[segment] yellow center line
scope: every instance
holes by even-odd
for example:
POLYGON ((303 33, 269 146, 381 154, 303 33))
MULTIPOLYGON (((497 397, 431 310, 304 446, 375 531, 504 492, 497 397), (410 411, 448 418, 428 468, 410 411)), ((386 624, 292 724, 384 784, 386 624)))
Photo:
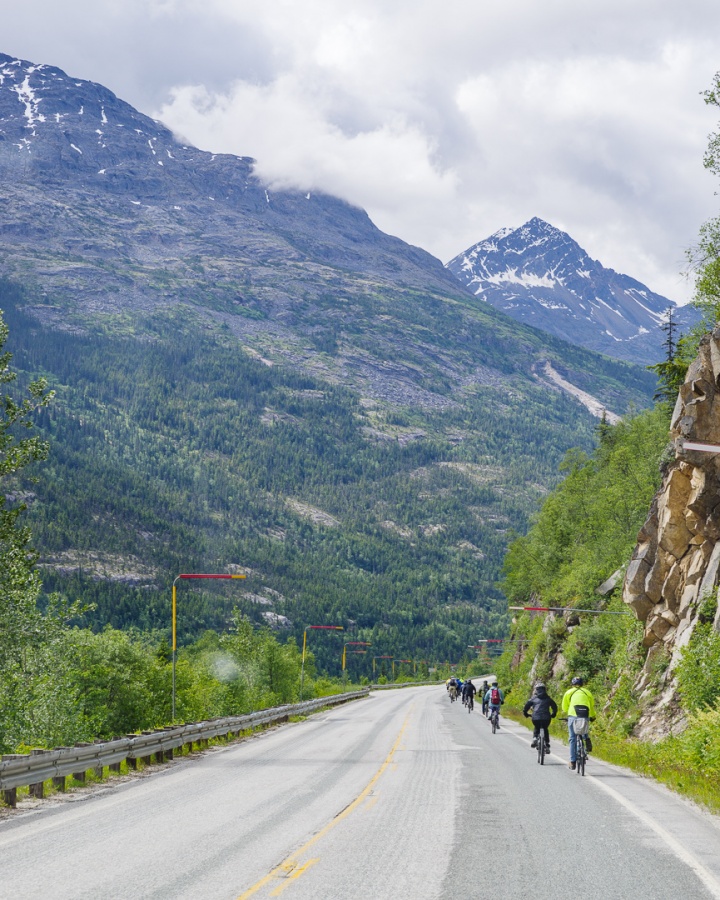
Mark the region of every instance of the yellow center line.
POLYGON ((288 857, 284 861, 237 898, 237 900, 246 900, 275 878, 283 876, 289 880, 299 876, 308 868, 308 863, 289 876, 285 873, 297 868, 297 859, 324 837, 338 824, 354 811, 369 795, 380 778, 390 765, 404 735, 412 710, 412 706, 407 715, 399 733, 388 755, 378 770, 367 785, 359 795, 333 819, 300 848, 288 857))
POLYGON ((319 858, 314 858, 309 860, 302 866, 295 869, 275 890, 271 892, 271 896, 274 897, 278 896, 288 887, 291 882, 299 877, 312 866, 319 861, 319 858))

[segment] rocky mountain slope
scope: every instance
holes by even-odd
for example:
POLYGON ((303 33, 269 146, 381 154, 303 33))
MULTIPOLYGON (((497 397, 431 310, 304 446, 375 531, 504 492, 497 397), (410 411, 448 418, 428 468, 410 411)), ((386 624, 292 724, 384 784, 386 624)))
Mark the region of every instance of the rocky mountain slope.
MULTIPOLYGON (((0 54, 0 304, 9 316, 12 349, 23 378, 44 373, 59 396, 41 425, 54 450, 38 486, 17 486, 33 494, 30 513, 49 586, 95 601, 97 622, 164 626, 167 584, 188 565, 249 567, 247 614, 285 617, 295 624, 336 616, 377 631, 372 638, 398 652, 400 640, 463 651, 481 612, 499 630, 505 614, 495 586, 509 529, 522 530, 569 446, 590 446, 598 415, 648 404, 655 380, 641 368, 599 356, 516 322, 469 294, 437 259, 377 230, 364 212, 332 197, 294 192, 271 193, 254 177, 252 159, 210 154, 178 142, 171 133, 98 85, 0 54)), ((188 635, 207 624, 221 627, 228 607, 206 601, 186 612, 188 635)))
POLYGON ((623 598, 645 625, 644 645, 648 653, 637 688, 647 707, 636 732, 643 736, 665 733, 678 725, 676 668, 699 622, 711 621, 716 632, 720 632, 720 613, 718 609, 718 583, 720 575, 720 413, 720 328, 702 339, 699 355, 688 371, 672 416, 671 433, 674 445, 674 459, 669 464, 660 490, 655 498, 647 520, 638 536, 638 543, 624 580, 623 598), (714 453, 690 447, 704 444, 715 445, 714 453), (656 684, 658 670, 663 673, 659 693, 656 684))
POLYGON ((680 329, 685 329, 698 318, 692 308, 677 308, 675 302, 653 292, 637 280, 609 269, 590 257, 569 235, 536 217, 518 228, 501 230, 455 257, 446 265, 466 287, 489 304, 515 318, 570 341, 617 358, 652 364, 662 359, 663 324, 668 308, 674 308, 680 329))

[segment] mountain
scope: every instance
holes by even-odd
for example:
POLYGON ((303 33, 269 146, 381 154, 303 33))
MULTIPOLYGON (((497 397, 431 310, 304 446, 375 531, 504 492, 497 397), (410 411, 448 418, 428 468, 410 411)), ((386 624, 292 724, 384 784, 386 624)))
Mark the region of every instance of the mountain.
POLYGON ((609 269, 590 257, 569 235, 538 218, 533 218, 518 229, 503 229, 460 254, 447 264, 447 268, 474 294, 513 318, 585 347, 614 357, 649 365, 663 359, 662 344, 665 336, 661 328, 669 308, 673 308, 680 330, 686 330, 700 318, 694 308, 678 308, 674 301, 653 292, 637 280, 609 269))
MULTIPOLYGON (((0 55, 0 307, 5 311, 20 387, 42 374, 58 394, 37 424, 52 446, 50 460, 37 470, 38 481, 6 485, 6 496, 26 501, 46 587, 91 603, 86 622, 166 630, 170 585, 179 572, 246 571, 247 582, 182 591, 179 630, 188 641, 207 627, 224 628, 235 602, 254 621, 288 629, 299 638, 306 624, 341 623, 382 653, 458 659, 481 631, 500 634, 508 618, 496 585, 509 532, 523 531, 570 447, 591 448, 601 410, 619 414, 649 404, 655 380, 638 366, 607 359, 514 321, 471 295, 436 258, 378 230, 363 211, 323 193, 268 192, 247 158, 207 153, 187 145, 99 85, 68 76, 58 69, 0 55)), ((324 644, 316 648, 323 666, 337 668, 339 653, 324 644)))
POLYGON ((270 192, 252 175, 252 159, 207 153, 178 142, 167 128, 140 113, 99 85, 71 78, 57 68, 34 65, 0 54, 0 172, 3 182, 3 271, 9 275, 39 273, 79 316, 88 311, 95 318, 135 309, 151 310, 169 302, 194 301, 199 281, 202 285, 202 306, 254 319, 260 315, 287 320, 289 310, 322 308, 339 270, 362 278, 362 290, 371 290, 375 279, 389 279, 406 287, 463 294, 437 259, 377 230, 364 211, 319 193, 270 192))

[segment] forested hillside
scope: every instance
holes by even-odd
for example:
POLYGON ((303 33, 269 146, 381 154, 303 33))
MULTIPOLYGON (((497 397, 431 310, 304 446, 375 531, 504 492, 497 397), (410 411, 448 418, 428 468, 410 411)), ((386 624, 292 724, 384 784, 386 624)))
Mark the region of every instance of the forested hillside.
MULTIPOLYGON (((29 497, 29 518, 46 588, 95 605, 82 621, 92 625, 168 630, 170 582, 182 571, 248 571, 242 586, 181 592, 180 640, 194 639, 206 628, 225 629, 235 604, 254 621, 282 625, 298 636, 306 624, 338 623, 373 645, 375 653, 434 660, 457 660, 479 633, 498 635, 506 628, 505 604, 495 586, 509 532, 524 530, 527 518, 556 475, 564 448, 578 444, 591 448, 594 426, 569 397, 513 381, 514 360, 506 361, 508 389, 498 382, 439 412, 370 404, 346 388, 263 363, 238 350, 234 342, 177 315, 148 317, 141 337, 46 330, 24 314, 31 298, 5 281, 0 299, 11 329, 10 346, 21 374, 45 374, 57 395, 38 423, 51 448, 49 461, 35 473, 38 483, 16 486, 29 497)), ((337 672, 339 648, 323 644, 315 648, 322 666, 337 672)))

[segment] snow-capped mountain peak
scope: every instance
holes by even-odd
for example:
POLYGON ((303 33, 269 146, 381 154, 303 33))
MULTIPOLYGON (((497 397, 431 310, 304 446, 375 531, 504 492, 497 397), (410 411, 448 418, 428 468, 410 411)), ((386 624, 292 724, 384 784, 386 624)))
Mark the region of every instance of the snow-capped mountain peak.
MULTIPOLYGON (((674 302, 652 291, 637 280, 608 268, 592 258, 568 234, 536 216, 517 229, 504 228, 455 257, 446 265, 465 286, 482 299, 513 317, 573 342, 617 357, 651 363, 660 359, 663 334, 660 328, 665 319, 668 308, 677 306, 674 302)), ((685 311, 685 316, 693 317, 693 311, 685 311)))

